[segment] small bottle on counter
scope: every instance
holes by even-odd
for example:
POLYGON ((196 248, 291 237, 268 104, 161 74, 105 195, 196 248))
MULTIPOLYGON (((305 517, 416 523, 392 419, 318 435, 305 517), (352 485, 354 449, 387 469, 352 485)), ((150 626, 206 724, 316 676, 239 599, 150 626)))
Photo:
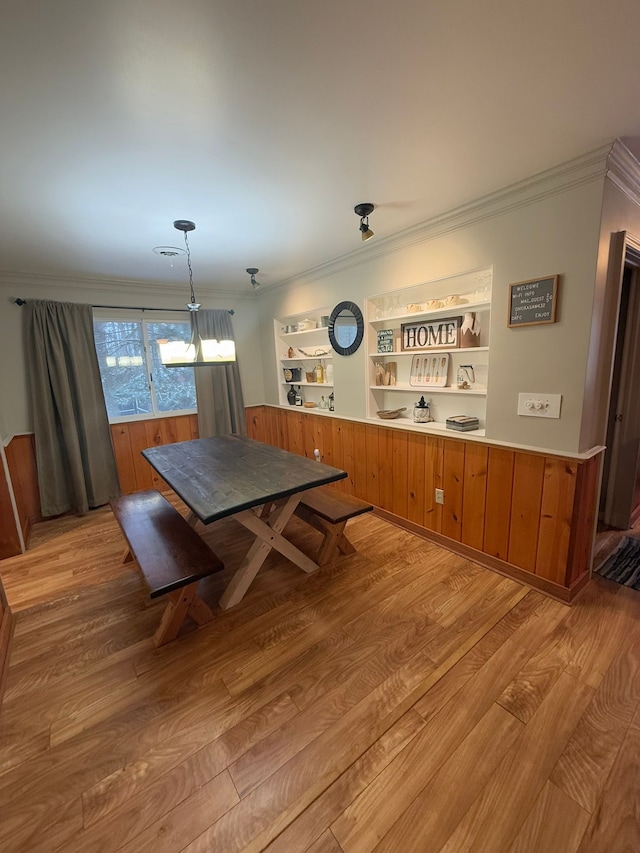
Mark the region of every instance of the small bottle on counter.
POLYGON ((329 411, 333 412, 334 410, 334 394, 332 391, 329 396, 329 411))
POLYGON ((287 400, 290 406, 291 405, 295 405, 296 401, 296 393, 294 388, 292 384, 287 394, 287 400))
POLYGON ((302 406, 304 401, 302 393, 300 388, 299 386, 296 390, 295 395, 295 405, 300 407, 302 406))

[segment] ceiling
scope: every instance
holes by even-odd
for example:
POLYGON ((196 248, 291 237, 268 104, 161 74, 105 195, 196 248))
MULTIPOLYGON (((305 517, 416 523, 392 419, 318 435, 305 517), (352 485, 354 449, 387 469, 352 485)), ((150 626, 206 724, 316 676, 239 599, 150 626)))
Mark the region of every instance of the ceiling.
POLYGON ((640 137, 640 113, 638 109, 640 6, 636 0, 515 2, 511 0, 453 0, 447 3, 412 0, 324 0, 320 3, 286 0, 37 0, 4 5, 0 38, 0 270, 47 275, 170 282, 185 281, 184 258, 171 265, 151 251, 155 245, 184 245, 172 222, 184 217, 198 224, 190 238, 196 284, 251 293, 246 267, 257 266, 262 285, 269 286, 345 253, 364 252, 376 240, 621 137, 640 137), (369 221, 376 237, 362 244, 353 206, 366 200, 377 205, 369 221))

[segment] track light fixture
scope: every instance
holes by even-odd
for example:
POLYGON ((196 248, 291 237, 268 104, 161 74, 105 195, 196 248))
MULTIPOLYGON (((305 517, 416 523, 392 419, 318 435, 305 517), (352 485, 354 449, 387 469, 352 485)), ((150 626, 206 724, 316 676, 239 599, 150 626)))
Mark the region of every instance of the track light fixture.
POLYGON ((374 232, 370 230, 369 226, 368 217, 374 209, 374 204, 370 203, 361 203, 355 206, 354 211, 360 218, 360 224, 359 229, 362 234, 362 240, 365 241, 374 236, 374 232))
POLYGON ((257 282, 255 277, 259 270, 258 268, 253 267, 251 268, 246 268, 246 272, 250 275, 250 282, 254 289, 260 288, 261 284, 257 282))

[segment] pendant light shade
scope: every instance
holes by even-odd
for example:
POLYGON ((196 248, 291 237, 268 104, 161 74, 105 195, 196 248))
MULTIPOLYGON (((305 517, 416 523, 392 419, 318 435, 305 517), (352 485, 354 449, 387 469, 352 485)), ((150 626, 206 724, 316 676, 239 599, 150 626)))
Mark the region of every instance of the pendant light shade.
POLYGON ((235 342, 231 340, 220 340, 202 337, 198 329, 197 313, 202 305, 196 301, 194 289, 190 250, 187 233, 196 229, 195 223, 188 220, 175 220, 173 226, 184 233, 190 288, 190 302, 186 303, 190 318, 191 326, 191 339, 188 343, 182 340, 157 340, 162 364, 166 367, 209 366, 215 364, 236 362, 235 342))

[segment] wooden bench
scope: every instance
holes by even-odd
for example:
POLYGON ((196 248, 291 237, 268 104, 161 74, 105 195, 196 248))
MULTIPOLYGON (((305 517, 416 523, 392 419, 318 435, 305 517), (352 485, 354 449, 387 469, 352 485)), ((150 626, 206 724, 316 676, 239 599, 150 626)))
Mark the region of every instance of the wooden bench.
POLYGON ((223 563, 179 512, 157 491, 149 490, 119 497, 111 501, 111 507, 129 546, 123 554, 123 563, 135 558, 149 588, 151 600, 168 594, 169 602, 154 637, 155 646, 159 646, 175 639, 188 614, 200 626, 213 619, 213 613, 204 601, 196 595, 198 583, 201 579, 223 569, 223 563))
POLYGON ((355 553, 355 548, 347 538, 344 531, 348 520, 372 510, 372 505, 347 494, 324 488, 305 491, 295 511, 296 515, 324 534, 316 559, 319 566, 329 564, 339 551, 343 554, 355 553))

